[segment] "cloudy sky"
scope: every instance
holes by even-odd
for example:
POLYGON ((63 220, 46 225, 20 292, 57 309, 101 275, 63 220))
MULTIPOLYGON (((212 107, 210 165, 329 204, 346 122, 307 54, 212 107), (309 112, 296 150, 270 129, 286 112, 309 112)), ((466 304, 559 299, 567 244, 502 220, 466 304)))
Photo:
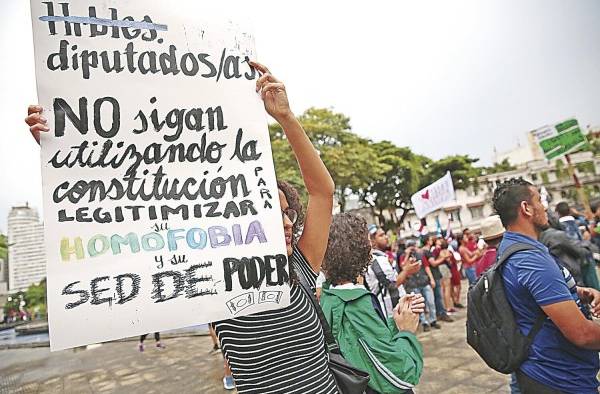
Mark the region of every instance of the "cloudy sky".
MULTIPOLYGON (((310 106, 330 107, 349 116, 354 132, 374 140, 387 139, 434 158, 467 152, 489 165, 494 147, 503 152, 525 140, 524 133, 528 130, 575 115, 582 125, 600 125, 600 3, 596 0, 509 0, 397 1, 393 3, 373 0, 359 5, 352 2, 307 0, 294 3, 275 1, 249 2, 227 2, 228 10, 253 20, 259 59, 286 83, 294 112, 300 113, 310 106)), ((1 185, 0 202, 0 231, 6 231, 6 216, 11 206, 27 201, 33 206, 41 207, 41 183, 38 148, 23 123, 27 104, 36 102, 29 1, 0 0, 3 7, 0 17, 0 114, 3 137, 0 146, 1 185)), ((194 12, 213 12, 198 2, 194 12)))

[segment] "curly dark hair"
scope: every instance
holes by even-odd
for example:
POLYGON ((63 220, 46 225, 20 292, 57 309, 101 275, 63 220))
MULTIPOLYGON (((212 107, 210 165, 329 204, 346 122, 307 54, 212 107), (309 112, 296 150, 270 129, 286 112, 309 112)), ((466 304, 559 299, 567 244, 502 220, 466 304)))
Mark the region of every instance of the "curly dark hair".
POLYGON ((295 187, 289 183, 285 181, 278 180, 277 183, 278 189, 282 191, 286 198, 288 204, 290 208, 294 209, 297 213, 298 217, 295 223, 292 228, 293 232, 293 245, 297 241, 302 231, 303 224, 304 220, 304 215, 303 208, 301 203, 299 194, 295 187))
POLYGON ((328 244, 323 263, 323 270, 326 274, 327 279, 334 285, 338 285, 345 282, 355 282, 357 277, 366 271, 371 259, 371 248, 366 220, 359 216, 348 213, 341 213, 334 216, 330 227, 328 244))
POLYGON ((522 178, 513 178, 499 184, 495 190, 492 201, 493 207, 495 211, 500 217, 502 223, 505 228, 514 223, 518 216, 518 209, 522 201, 526 201, 531 202, 532 194, 530 188, 532 184, 522 178))

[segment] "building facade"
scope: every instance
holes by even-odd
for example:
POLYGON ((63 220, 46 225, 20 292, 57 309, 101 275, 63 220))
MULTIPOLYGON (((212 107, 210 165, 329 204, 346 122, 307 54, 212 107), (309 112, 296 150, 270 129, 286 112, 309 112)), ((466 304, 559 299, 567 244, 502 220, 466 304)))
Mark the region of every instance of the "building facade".
MULTIPOLYGON (((530 161, 517 165, 516 170, 483 175, 477 179, 476 184, 470 186, 465 190, 456 190, 456 200, 426 217, 427 229, 431 232, 436 232, 439 221, 441 229, 446 230, 450 220, 450 226, 454 232, 467 228, 479 232, 482 219, 493 214, 492 202, 493 192, 499 183, 512 178, 522 178, 530 182, 539 188, 544 187, 548 193, 548 201, 551 209, 560 201, 576 203, 578 198, 573 178, 569 174, 566 165, 562 159, 550 161, 543 159, 530 161)), ((591 201, 600 199, 600 158, 595 156, 590 152, 582 152, 570 155, 574 170, 591 201)), ((420 221, 413 212, 406 217, 405 227, 401 232, 402 237, 412 234, 420 221)))
POLYGON ((46 275, 46 261, 44 247, 43 225, 40 221, 37 211, 27 205, 14 207, 9 211, 8 219, 8 289, 10 293, 26 290, 32 284, 40 282, 46 275))
MULTIPOLYGON (((485 174, 479 177, 475 183, 465 189, 456 189, 456 199, 437 211, 427 215, 426 220, 427 227, 423 231, 432 232, 450 229, 456 233, 468 228, 476 232, 480 231, 480 226, 483 219, 493 214, 492 199, 494 191, 498 183, 513 178, 522 178, 530 182, 539 188, 544 187, 548 194, 548 200, 551 210, 559 201, 577 202, 578 198, 573 178, 569 174, 563 159, 548 161, 544 159, 539 159, 517 164, 515 170, 491 174, 485 174)), ((600 201, 600 157, 596 157, 590 152, 580 152, 570 155, 574 170, 591 201, 600 201)), ((409 237, 417 235, 421 224, 419 219, 413 211, 406 216, 400 232, 400 237, 409 237)), ((369 208, 361 206, 357 198, 349 198, 347 206, 348 210, 365 217, 369 223, 379 223, 369 208)), ((401 212, 397 212, 397 217, 401 217, 401 212)), ((390 214, 385 212, 386 218, 390 214)))

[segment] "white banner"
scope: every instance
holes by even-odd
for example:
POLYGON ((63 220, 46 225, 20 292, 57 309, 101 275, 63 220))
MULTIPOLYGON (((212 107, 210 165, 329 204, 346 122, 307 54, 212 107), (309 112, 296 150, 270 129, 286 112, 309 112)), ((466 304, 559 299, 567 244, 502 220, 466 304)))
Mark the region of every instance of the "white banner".
POLYGON ((51 350, 55 350, 230 318, 289 305, 289 271, 265 111, 254 84, 258 76, 247 60, 255 57, 253 34, 233 23, 221 23, 210 15, 191 12, 192 2, 84 0, 71 3, 31 0, 38 96, 51 131, 41 138, 49 318, 51 350))
POLYGON ((432 183, 432 184, 414 194, 411 198, 411 201, 414 207, 417 217, 422 218, 434 211, 441 208, 449 202, 455 200, 455 192, 450 172, 447 172, 445 176, 432 183))

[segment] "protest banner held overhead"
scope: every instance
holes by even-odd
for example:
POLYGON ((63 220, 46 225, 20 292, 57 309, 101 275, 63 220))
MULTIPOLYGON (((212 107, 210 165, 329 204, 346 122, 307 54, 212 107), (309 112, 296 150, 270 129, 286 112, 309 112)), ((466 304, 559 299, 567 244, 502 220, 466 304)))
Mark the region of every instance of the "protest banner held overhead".
POLYGON ((434 211, 443 207, 447 203, 455 200, 455 192, 450 172, 447 172, 444 176, 416 193, 411 197, 411 201, 414 207, 416 215, 421 218, 434 211))
POLYGON ((546 159, 550 160, 563 157, 568 154, 581 150, 589 149, 589 144, 586 138, 581 131, 578 121, 573 117, 562 122, 552 125, 548 125, 532 131, 531 132, 535 140, 540 147, 546 159))
POLYGON ((38 96, 51 130, 41 138, 49 317, 51 349, 55 350, 163 330, 179 328, 287 306, 289 302, 289 269, 266 117, 261 97, 254 91, 258 72, 247 63, 255 57, 252 32, 231 22, 189 12, 185 2, 133 1, 120 3, 103 1, 60 2, 31 0, 38 96))

